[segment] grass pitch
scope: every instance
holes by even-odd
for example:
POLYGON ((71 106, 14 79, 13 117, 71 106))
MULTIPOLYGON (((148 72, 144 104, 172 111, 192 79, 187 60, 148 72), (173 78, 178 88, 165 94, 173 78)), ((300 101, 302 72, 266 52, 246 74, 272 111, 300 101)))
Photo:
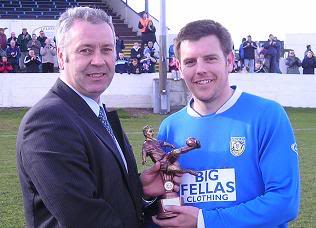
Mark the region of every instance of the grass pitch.
MULTIPOLYGON (((4 109, 0 111, 0 228, 5 227, 25 227, 24 219, 22 198, 16 169, 15 152, 15 147, 16 133, 21 119, 27 110, 24 109, 4 109)), ((302 195, 300 213, 298 220, 291 223, 290 227, 313 227, 316 222, 316 129, 316 109, 300 109, 288 108, 287 111, 291 120, 295 133, 299 149, 300 159, 301 185, 301 191, 302 195)), ((123 126, 133 147, 140 171, 145 168, 141 164, 141 146, 144 140, 142 133, 142 127, 148 124, 153 126, 157 131, 160 123, 166 116, 150 114, 137 115, 137 118, 125 111, 120 111, 120 115, 123 126)))

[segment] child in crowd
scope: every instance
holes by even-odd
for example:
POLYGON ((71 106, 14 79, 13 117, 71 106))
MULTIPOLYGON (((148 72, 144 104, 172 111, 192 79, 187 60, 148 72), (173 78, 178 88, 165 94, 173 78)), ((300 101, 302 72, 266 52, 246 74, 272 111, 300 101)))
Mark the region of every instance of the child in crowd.
POLYGON ((115 63, 115 72, 117 73, 124 74, 122 73, 127 73, 128 71, 128 60, 124 57, 124 53, 123 52, 119 52, 119 55, 115 63))
POLYGON ((2 60, 0 63, 0 73, 9 73, 13 72, 13 67, 8 61, 6 56, 4 56, 3 55, 2 60))
POLYGON ((255 73, 266 73, 266 72, 263 65, 262 61, 258 60, 257 60, 255 64, 255 73))
POLYGON ((141 67, 139 63, 137 58, 136 58, 132 59, 132 60, 129 66, 129 73, 134 74, 141 74, 142 72, 141 67))
POLYGON ((148 53, 144 53, 144 56, 140 61, 142 69, 142 72, 147 73, 149 73, 151 68, 150 54, 148 53))
POLYGON ((130 55, 131 59, 137 58, 139 63, 139 61, 140 61, 143 56, 143 51, 139 45, 139 43, 137 42, 135 42, 131 50, 131 51, 130 55))

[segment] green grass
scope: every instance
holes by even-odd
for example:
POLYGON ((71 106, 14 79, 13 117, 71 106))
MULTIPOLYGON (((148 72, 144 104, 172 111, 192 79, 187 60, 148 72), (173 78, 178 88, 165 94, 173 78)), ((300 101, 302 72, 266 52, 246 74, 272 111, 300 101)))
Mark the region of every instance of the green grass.
POLYGON ((25 112, 25 110, 1 110, 0 113, 0 227, 23 227, 24 221, 23 207, 21 193, 18 180, 16 168, 15 153, 15 148, 16 134, 19 123, 21 119, 25 112))
MULTIPOLYGON (((23 204, 16 170, 15 151, 15 146, 16 134, 19 123, 26 110, 24 109, 5 109, 0 111, 0 228, 5 227, 24 227, 23 204)), ((291 120, 296 136, 299 148, 300 158, 300 167, 302 186, 302 196, 300 212, 298 220, 291 223, 291 227, 313 227, 316 221, 316 139, 316 109, 297 109, 289 108, 287 111, 291 120)), ((150 114, 137 117, 131 117, 129 113, 120 109, 120 115, 123 126, 133 147, 137 161, 139 165, 140 172, 145 168, 141 164, 141 146, 144 140, 142 133, 143 126, 150 124, 157 130, 161 121, 165 116, 150 114)))

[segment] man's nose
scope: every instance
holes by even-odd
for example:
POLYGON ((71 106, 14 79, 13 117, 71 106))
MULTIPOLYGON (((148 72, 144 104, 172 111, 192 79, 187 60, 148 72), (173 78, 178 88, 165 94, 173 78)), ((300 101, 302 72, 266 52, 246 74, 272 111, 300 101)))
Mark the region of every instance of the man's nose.
POLYGON ((101 65, 105 64, 105 56, 101 54, 100 50, 96 50, 98 51, 95 51, 92 57, 91 64, 94 65, 101 65))
POLYGON ((200 74, 205 73, 207 71, 206 68, 207 66, 204 60, 200 59, 198 59, 196 64, 197 68, 196 66, 196 72, 200 74))

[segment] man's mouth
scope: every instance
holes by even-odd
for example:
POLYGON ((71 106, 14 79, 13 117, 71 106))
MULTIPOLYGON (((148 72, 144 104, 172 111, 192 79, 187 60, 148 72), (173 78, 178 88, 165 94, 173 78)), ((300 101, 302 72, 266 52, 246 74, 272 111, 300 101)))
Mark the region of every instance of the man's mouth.
POLYGON ((88 77, 95 78, 100 78, 105 76, 105 73, 90 73, 92 74, 88 74, 87 73, 88 77))
POLYGON ((210 83, 215 80, 206 79, 208 80, 200 80, 195 82, 200 85, 205 85, 210 83))

